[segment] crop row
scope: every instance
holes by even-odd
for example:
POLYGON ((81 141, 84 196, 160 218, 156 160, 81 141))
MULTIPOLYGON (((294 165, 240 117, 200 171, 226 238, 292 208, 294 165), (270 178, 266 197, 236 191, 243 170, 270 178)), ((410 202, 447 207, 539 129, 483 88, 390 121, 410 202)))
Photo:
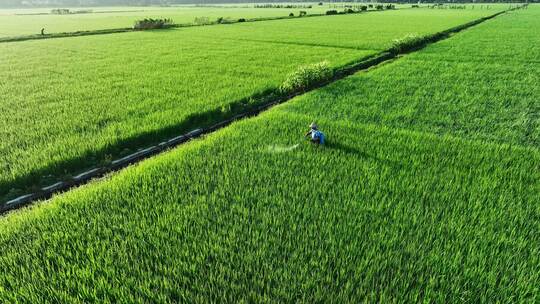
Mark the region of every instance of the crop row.
MULTIPOLYGON (((156 33, 137 33, 3 44, 0 48, 3 68, 0 73, 2 102, 0 116, 5 123, 0 128, 0 195, 7 195, 9 199, 25 193, 24 189, 47 186, 96 165, 133 153, 139 147, 157 143, 171 136, 214 123, 230 114, 236 104, 242 103, 247 107, 257 100, 248 97, 260 95, 279 86, 289 72, 304 64, 329 60, 332 67, 338 67, 376 53, 386 48, 392 39, 404 36, 416 26, 419 35, 433 33, 482 15, 481 13, 463 16, 450 13, 431 15, 430 9, 426 17, 420 18, 421 12, 387 12, 374 15, 325 17, 326 34, 317 34, 321 47, 305 41, 292 44, 285 36, 271 35, 269 23, 279 26, 286 21, 289 35, 294 36, 303 33, 318 33, 322 28, 318 18, 266 22, 210 28, 193 28, 156 33), (379 37, 354 38, 354 48, 324 46, 337 43, 332 29, 348 25, 351 31, 378 22, 379 18, 386 20, 386 25, 370 31, 370 35, 379 32, 379 37), (273 36, 274 42, 263 41, 257 42, 232 36, 236 32, 250 38, 273 36), (400 25, 388 25, 390 20, 400 19, 400 25), (426 22, 431 22, 431 26, 421 26, 426 22)), ((344 39, 344 47, 350 41, 344 39)), ((345 39, 350 33, 344 32, 345 39)))
POLYGON ((539 64, 526 58, 505 62, 509 70, 502 70, 497 58, 483 57, 479 68, 462 77, 461 62, 481 55, 487 49, 527 48, 536 34, 523 24, 539 25, 538 9, 505 15, 384 66, 332 84, 277 107, 253 119, 243 121, 117 174, 0 219, 0 299, 9 302, 125 301, 130 302, 362 302, 538 302, 540 239, 536 232, 539 223, 538 194, 540 190, 540 152, 530 137, 500 125, 520 125, 522 116, 509 114, 523 111, 523 105, 516 102, 486 107, 481 111, 467 111, 468 100, 481 101, 487 85, 501 92, 514 92, 515 76, 529 75, 523 60, 535 67, 539 64), (316 120, 329 139, 325 147, 310 146, 302 137, 310 121, 316 120), (458 59, 444 60, 448 50, 479 38, 482 48, 466 49, 458 59), (452 107, 456 125, 445 122, 439 115, 452 107), (425 74, 408 72, 411 61, 429 71, 425 74), (482 39, 497 30, 496 38, 482 39), (456 98, 445 95, 449 88, 456 98), (393 77, 393 88, 385 83, 393 77), (484 124, 496 126, 491 131, 484 124))

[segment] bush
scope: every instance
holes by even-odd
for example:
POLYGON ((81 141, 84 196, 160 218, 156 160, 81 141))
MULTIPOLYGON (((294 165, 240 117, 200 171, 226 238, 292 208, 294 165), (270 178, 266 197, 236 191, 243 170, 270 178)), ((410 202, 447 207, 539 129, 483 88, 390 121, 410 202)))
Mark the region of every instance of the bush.
POLYGON ((395 6, 392 4, 388 4, 387 6, 386 4, 386 9, 395 9, 395 6))
POLYGON ((369 8, 373 8, 373 4, 369 4, 368 6, 369 8))
POLYGON ((239 20, 238 18, 238 22, 246 22, 246 19, 244 18, 240 18, 239 20))
POLYGON ((323 5, 323 2, 319 2, 318 5, 321 6, 323 5))
POLYGON ((383 10, 384 8, 384 6, 382 5, 376 5, 375 9, 376 8, 378 10, 383 10))
POLYGON ((197 17, 194 19, 194 23, 197 25, 206 25, 211 24, 209 17, 204 17, 204 16, 202 17, 197 17))
POLYGON ((312 5, 296 4, 255 4, 254 7, 257 8, 289 8, 287 9, 294 8, 304 8, 302 9, 308 8, 312 8, 312 5))
POLYGON ((361 11, 367 11, 368 7, 366 5, 362 5, 360 8, 361 11))
POLYGON ((414 4, 410 7, 415 8, 419 8, 419 5, 415 4, 414 4))
POLYGON ((159 29, 171 27, 173 25, 173 21, 170 19, 157 19, 147 18, 145 19, 136 21, 134 27, 134 29, 138 30, 159 29))
POLYGON ((294 17, 294 13, 291 12, 289 15, 289 17, 294 17))
POLYGON ((300 17, 308 15, 307 14, 307 12, 305 11, 300 11, 299 14, 300 17))
POLYGON ((336 10, 328 10, 327 12, 326 10, 326 15, 337 15, 338 13, 338 11, 336 10))
POLYGON ((344 11, 347 13, 354 13, 354 10, 350 8, 349 8, 344 11))
POLYGON ((421 36, 419 36, 415 34, 409 34, 404 37, 399 39, 395 39, 392 46, 390 50, 391 52, 396 54, 405 52, 410 50, 420 45, 425 38, 421 36))
POLYGON ((52 9, 51 12, 51 14, 59 14, 57 15, 69 14, 71 13, 69 9, 52 9))
POLYGON ((300 91, 304 91, 312 86, 323 82, 330 79, 333 75, 333 71, 328 62, 324 61, 322 62, 301 67, 294 72, 288 75, 286 79, 280 88, 281 91, 286 93, 300 91))

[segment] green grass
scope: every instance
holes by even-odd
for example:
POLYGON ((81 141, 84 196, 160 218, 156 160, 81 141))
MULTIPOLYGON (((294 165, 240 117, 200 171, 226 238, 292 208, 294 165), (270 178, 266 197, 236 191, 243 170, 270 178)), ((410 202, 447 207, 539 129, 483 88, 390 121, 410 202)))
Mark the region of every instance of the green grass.
POLYGON ((11 197, 22 194, 29 188, 51 184, 87 168, 128 153, 134 149, 201 125, 227 112, 236 101, 279 86, 290 72, 302 65, 328 61, 333 68, 384 50, 396 38, 402 37, 413 31, 419 34, 434 33, 466 22, 492 12, 478 10, 464 15, 461 11, 419 10, 404 10, 351 16, 321 17, 222 26, 189 28, 165 31, 57 39, 0 44, 0 93, 3 98, 0 104, 0 118, 3 122, 0 131, 0 195, 11 197), (289 37, 305 37, 304 41, 293 43, 273 29, 288 29, 289 37), (335 35, 334 28, 342 29, 345 24, 353 34, 335 35), (271 36, 271 41, 255 42, 241 37, 264 40, 271 36), (358 31, 368 28, 365 35, 358 35, 358 31))
MULTIPOLYGON (((530 26, 538 27, 540 11, 531 9, 503 16, 382 67, 350 77, 196 141, 109 177, 0 219, 0 299, 6 302, 75 302, 109 301, 144 302, 391 302, 485 302, 539 302, 540 239, 539 234, 540 153, 534 139, 520 132, 521 116, 511 114, 526 107, 517 102, 499 105, 497 100, 481 111, 464 111, 457 125, 440 126, 441 112, 498 96, 485 96, 485 86, 511 93, 516 81, 511 77, 539 64, 528 57, 505 62, 508 69, 489 69, 501 59, 484 56, 486 50, 513 49, 518 53, 539 35, 530 26), (312 147, 301 138, 310 121, 317 120, 330 141, 325 148, 312 147), (422 116, 366 119, 367 107, 374 117, 382 117, 409 103, 424 111, 422 116), (462 63, 471 59, 480 58, 487 67, 460 77, 462 63), (412 60, 428 73, 408 73, 412 60), (408 75, 407 80, 391 82, 396 89, 387 87, 388 78, 400 79, 408 75), (432 87, 423 98, 417 97, 422 86, 432 87), (450 87, 459 98, 446 97, 445 89, 450 87), (469 51, 466 41, 483 40, 469 51), (448 48, 458 56, 446 60, 448 48), (505 123, 518 126, 517 130, 502 127, 505 123)), ((538 91, 531 91, 532 98, 539 98, 538 91)))

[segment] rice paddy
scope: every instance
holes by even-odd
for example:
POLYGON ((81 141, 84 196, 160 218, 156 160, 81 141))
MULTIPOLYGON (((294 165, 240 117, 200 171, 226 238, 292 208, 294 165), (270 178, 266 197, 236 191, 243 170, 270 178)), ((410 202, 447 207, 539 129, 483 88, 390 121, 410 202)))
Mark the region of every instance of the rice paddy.
MULTIPOLYGON (((533 6, 528 9, 509 12, 428 47, 300 96, 258 116, 242 121, 101 180, 0 218, 0 302, 11 302, 407 302, 534 303, 540 301, 540 233, 540 154, 538 69, 539 9, 533 6), (302 137, 311 121, 316 121, 329 140, 326 146, 313 146, 302 137)), ((383 48, 389 43, 382 38, 379 45, 383 48)))
POLYGON ((204 125, 228 115, 231 108, 240 101, 249 104, 251 97, 279 87, 289 73, 304 65, 327 61, 333 69, 388 49, 393 40, 414 32, 420 35, 435 33, 492 14, 493 10, 445 10, 419 9, 389 11, 359 15, 345 15, 168 30, 18 42, 0 44, 0 93, 3 98, 0 104, 0 117, 4 123, 0 129, 0 196, 10 199, 31 189, 50 185, 92 167, 133 152, 138 148, 204 125), (342 31, 344 25, 350 31, 342 31))

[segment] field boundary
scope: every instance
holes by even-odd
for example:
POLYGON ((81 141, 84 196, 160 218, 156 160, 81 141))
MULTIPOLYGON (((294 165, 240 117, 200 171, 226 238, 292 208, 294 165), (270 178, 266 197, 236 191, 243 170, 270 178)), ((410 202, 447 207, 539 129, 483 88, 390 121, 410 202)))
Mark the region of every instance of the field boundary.
POLYGON ((49 186, 41 188, 37 191, 23 195, 8 201, 0 206, 0 214, 28 205, 36 201, 51 198, 55 193, 63 192, 86 183, 93 179, 102 177, 107 174, 121 169, 145 159, 173 148, 190 140, 223 128, 238 120, 255 116, 277 105, 288 101, 295 97, 320 88, 363 70, 367 70, 381 64, 397 58, 402 55, 420 50, 428 45, 450 37, 454 34, 494 18, 517 8, 506 10, 430 35, 426 36, 412 44, 398 50, 390 49, 335 69, 333 76, 328 80, 314 84, 305 89, 286 93, 282 93, 277 89, 270 89, 255 96, 257 101, 246 108, 247 101, 253 100, 254 96, 245 98, 233 104, 232 107, 241 105, 238 112, 233 111, 230 113, 231 117, 205 127, 196 128, 186 133, 177 135, 154 145, 141 149, 134 153, 112 161, 108 164, 100 167, 95 167, 77 175, 66 181, 59 181, 49 186))
MULTIPOLYGON (((38 34, 30 35, 13 36, 0 38, 0 43, 17 42, 32 40, 37 40, 74 37, 100 35, 134 32, 140 32, 144 30, 135 29, 132 27, 127 27, 125 28, 119 28, 96 30, 85 30, 69 32, 62 32, 42 35, 38 34)), ((357 14, 363 14, 371 12, 382 12, 387 11, 390 9, 379 10, 375 10, 371 10, 354 12, 355 13, 340 13, 332 15, 322 14, 310 14, 302 16, 281 16, 269 17, 247 18, 241 18, 234 20, 228 20, 221 22, 214 21, 202 24, 186 23, 173 24, 164 28, 150 30, 153 31, 157 31, 169 29, 181 28, 198 27, 205 26, 226 25, 240 23, 293 19, 297 19, 313 17, 318 17, 335 16, 357 14)), ((389 10, 398 10, 396 7, 389 10)))

